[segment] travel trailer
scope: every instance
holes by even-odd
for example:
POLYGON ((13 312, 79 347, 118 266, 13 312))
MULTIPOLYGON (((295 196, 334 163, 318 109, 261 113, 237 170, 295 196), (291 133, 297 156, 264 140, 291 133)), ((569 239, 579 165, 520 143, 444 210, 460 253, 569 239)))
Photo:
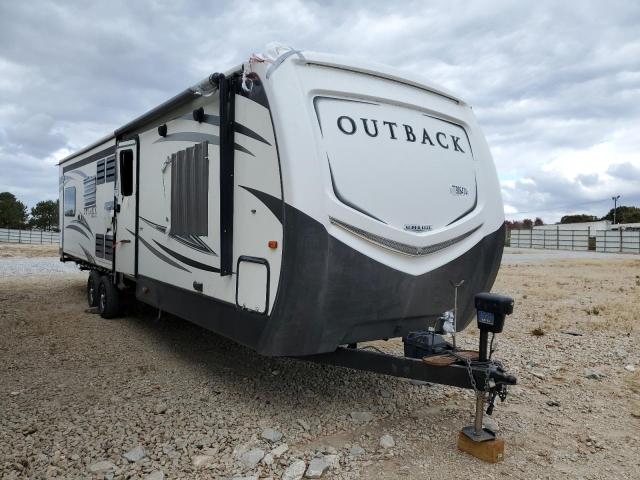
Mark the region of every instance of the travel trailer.
POLYGON ((504 219, 500 188, 490 152, 470 106, 451 92, 411 74, 385 67, 318 53, 282 49, 274 56, 253 55, 248 61, 221 74, 214 74, 103 138, 59 162, 60 190, 61 261, 72 261, 89 271, 87 299, 106 319, 121 315, 126 298, 133 298, 225 336, 268 356, 303 356, 334 352, 342 345, 401 336, 417 331, 443 332, 456 309, 454 330, 460 331, 470 323, 475 312, 474 295, 491 289, 499 267, 504 243, 504 219))

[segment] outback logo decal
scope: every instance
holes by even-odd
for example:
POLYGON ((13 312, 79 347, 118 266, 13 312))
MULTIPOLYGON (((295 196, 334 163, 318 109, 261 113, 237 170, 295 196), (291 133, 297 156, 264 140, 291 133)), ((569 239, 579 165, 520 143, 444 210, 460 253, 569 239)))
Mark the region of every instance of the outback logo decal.
POLYGON ((377 137, 380 135, 388 135, 389 139, 398 141, 399 137, 408 142, 426 144, 444 149, 462 153, 466 153, 460 145, 461 138, 457 136, 440 131, 434 132, 428 132, 426 128, 416 129, 410 125, 387 121, 382 121, 379 128, 379 121, 375 119, 360 118, 357 121, 347 115, 343 115, 337 118, 337 127, 344 135, 353 135, 357 133, 359 129, 365 133, 368 137, 377 137))
POLYGON ((467 196, 469 195, 469 191, 466 187, 457 185, 451 185, 450 190, 450 194, 456 196, 467 196))
POLYGON ((421 232, 428 231, 432 229, 431 225, 425 225, 409 224, 405 224, 404 227, 405 230, 410 231, 417 232, 421 232))

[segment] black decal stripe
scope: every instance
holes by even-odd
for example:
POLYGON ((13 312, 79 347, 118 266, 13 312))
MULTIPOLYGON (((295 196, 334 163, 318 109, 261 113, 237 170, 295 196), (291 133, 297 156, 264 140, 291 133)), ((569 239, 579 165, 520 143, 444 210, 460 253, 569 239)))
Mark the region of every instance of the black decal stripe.
POLYGON ((83 159, 70 164, 63 167, 63 173, 65 173, 103 158, 105 158, 115 153, 115 145, 114 145, 87 157, 83 159))
POLYGON ((342 196, 337 187, 335 181, 330 162, 327 156, 332 186, 335 195, 338 200, 347 206, 367 216, 384 224, 386 224, 386 222, 377 217, 360 207, 352 203, 342 196))
MULTIPOLYGON (((234 126, 234 130, 239 133, 253 139, 271 146, 270 142, 252 130, 248 127, 246 127, 240 123, 236 122, 234 126)), ((217 115, 210 115, 207 113, 204 117, 204 123, 208 123, 209 125, 220 126, 220 117, 217 115)), ((193 118, 193 114, 189 113, 177 118, 183 120, 189 120, 194 122, 198 122, 193 118)))
POLYGON ((172 250, 161 244, 155 240, 153 240, 155 244, 167 253, 175 258, 180 261, 195 268, 202 270, 213 272, 221 272, 218 268, 201 263, 180 254, 172 250))
POLYGON ((83 215, 79 221, 92 235, 93 233, 91 229, 84 216, 83 215))
MULTIPOLYGON (((205 114, 205 118, 203 123, 206 123, 215 126, 219 126, 219 116, 215 115, 207 114, 205 114)), ((193 113, 189 113, 176 118, 177 119, 182 120, 193 121, 197 122, 198 121, 193 118, 193 113)))
MULTIPOLYGON (((140 236, 138 236, 139 241, 150 251, 156 256, 162 260, 166 263, 174 267, 186 272, 191 273, 188 269, 185 268, 181 265, 175 262, 157 250, 140 236)), ((127 229, 128 232, 135 236, 135 235, 131 230, 127 229)))
MULTIPOLYGON (((169 134, 164 137, 161 137, 152 143, 171 141, 184 141, 200 143, 206 141, 213 145, 219 145, 219 136, 215 135, 196 132, 178 132, 180 133, 169 134)), ((244 147, 236 143, 234 145, 234 149, 250 155, 255 156, 254 154, 244 147)))
POLYGON ((217 254, 204 242, 198 237, 194 235, 186 236, 170 234, 169 237, 186 246, 193 249, 205 254, 217 256, 217 254))
POLYGON ((257 133, 256 132, 241 124, 236 122, 234 125, 235 132, 239 133, 271 146, 271 143, 269 142, 257 133))
POLYGON ((86 256, 88 261, 95 264, 95 259, 91 254, 84 246, 80 245, 81 249, 82 249, 86 256))
MULTIPOLYGON (((251 129, 240 123, 236 122, 234 126, 235 128, 235 132, 239 133, 254 139, 271 146, 271 143, 265 139, 257 133, 251 129)), ((219 116, 209 114, 205 114, 205 118, 204 123, 206 123, 215 126, 220 126, 220 121, 219 116)), ((194 119, 192 114, 187 114, 177 118, 177 119, 192 121, 198 121, 194 119)))
POLYGON ((207 123, 215 126, 219 126, 220 122, 219 116, 215 115, 207 114, 205 114, 205 123, 207 123))
POLYGON ((87 229, 88 232, 92 235, 93 235, 93 233, 90 227, 84 218, 83 217, 79 220, 73 220, 69 223, 79 225, 87 229))
MULTIPOLYGON (((169 237, 186 246, 206 254, 217 256, 217 254, 203 241, 198 237, 194 235, 186 236, 177 235, 173 234, 169 234, 169 237)), ((166 233, 168 227, 160 225, 140 216, 139 218, 153 228, 163 233, 166 233)))
POLYGON ((65 227, 67 229, 73 230, 78 232, 80 233, 88 239, 91 240, 91 239, 84 230, 79 227, 80 226, 74 225, 73 224, 65 227))
POLYGON ((283 201, 267 193, 244 186, 240 185, 240 187, 246 190, 252 194, 262 202, 276 217, 283 224, 283 201))
POLYGON ((167 227, 160 225, 140 216, 139 218, 153 228, 163 233, 167 233, 166 232, 167 227))
POLYGON ((243 89, 239 89, 238 95, 240 95, 268 110, 271 115, 268 99, 265 91, 264 86, 258 74, 254 72, 251 72, 246 75, 246 77, 252 84, 250 91, 247 91, 243 89))

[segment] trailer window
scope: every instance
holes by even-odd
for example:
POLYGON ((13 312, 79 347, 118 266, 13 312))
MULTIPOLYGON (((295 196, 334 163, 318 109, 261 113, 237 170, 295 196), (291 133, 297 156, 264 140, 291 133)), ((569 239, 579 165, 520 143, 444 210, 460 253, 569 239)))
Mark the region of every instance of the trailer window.
POLYGON ((208 236, 208 195, 209 175, 208 152, 208 142, 204 142, 171 155, 171 235, 189 235, 208 236))
POLYGON ((103 258, 110 261, 113 260, 113 235, 103 234, 95 234, 95 253, 96 257, 103 258))
POLYGON ((100 160, 96 163, 96 184, 102 184, 108 182, 115 181, 116 166, 115 163, 115 154, 108 157, 100 160))
POLYGON ((64 191, 64 216, 75 216, 76 212, 76 187, 67 187, 64 191))
POLYGON ((90 209, 96 207, 96 176, 84 178, 84 210, 90 209))
POLYGON ((129 196, 133 194, 133 186, 134 182, 133 175, 134 171, 133 166, 133 150, 128 149, 120 152, 119 158, 120 166, 120 191, 122 196, 129 196))
POLYGON ((97 184, 103 184, 105 180, 104 181, 105 165, 105 161, 104 159, 97 161, 96 174, 97 184))
POLYGON ((115 161, 115 155, 114 155, 112 156, 111 156, 106 159, 105 168, 105 182, 108 182, 115 181, 115 173, 116 168, 115 161))
POLYGON ((96 256, 100 258, 104 258, 105 254, 104 250, 105 248, 105 235, 103 234, 95 234, 95 252, 96 256))

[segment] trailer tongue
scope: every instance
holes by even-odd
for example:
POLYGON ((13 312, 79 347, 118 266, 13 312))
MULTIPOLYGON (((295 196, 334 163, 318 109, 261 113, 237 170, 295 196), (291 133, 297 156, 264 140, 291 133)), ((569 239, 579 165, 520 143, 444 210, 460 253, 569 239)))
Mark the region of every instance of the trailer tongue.
POLYGON ((458 444, 460 449, 486 461, 494 463, 503 459, 504 442, 496 438, 495 432, 483 427, 483 414, 492 415, 497 397, 504 402, 508 393, 508 386, 517 384, 517 378, 508 374, 500 362, 492 359, 488 335, 502 332, 505 316, 513 312, 514 299, 505 296, 487 293, 476 294, 477 325, 480 331, 478 352, 463 351, 444 341, 441 336, 431 332, 416 332, 403 339, 405 346, 405 357, 396 356, 368 347, 359 348, 354 344, 347 347, 340 347, 332 353, 298 357, 303 360, 361 370, 416 380, 474 390, 476 399, 474 424, 462 429, 458 444))

